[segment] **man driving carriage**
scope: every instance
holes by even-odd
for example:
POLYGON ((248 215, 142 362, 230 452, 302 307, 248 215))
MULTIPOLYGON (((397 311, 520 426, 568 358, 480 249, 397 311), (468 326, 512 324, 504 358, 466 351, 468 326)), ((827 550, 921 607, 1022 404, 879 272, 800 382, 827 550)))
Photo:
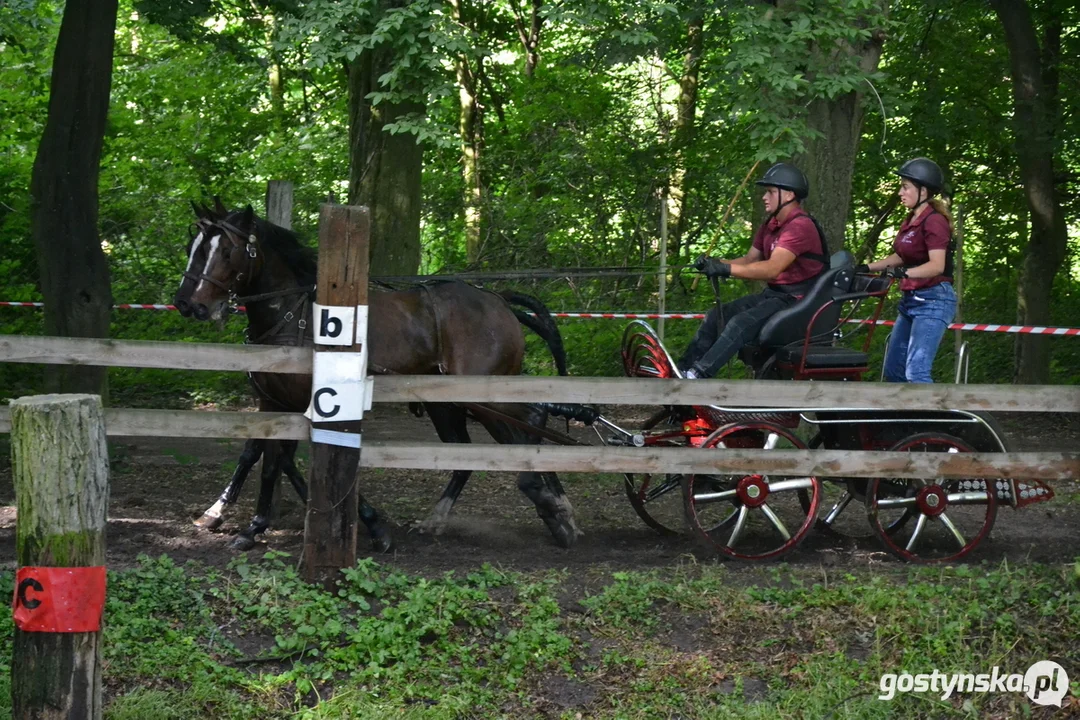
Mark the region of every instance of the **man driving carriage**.
POLYGON ((793 304, 807 292, 816 277, 829 266, 827 243, 815 220, 800 205, 809 193, 809 184, 804 174, 792 164, 776 163, 755 183, 765 188, 763 199, 767 218, 755 234, 751 248, 744 256, 730 260, 701 256, 693 266, 712 279, 733 277, 768 282, 768 287, 758 294, 745 296, 711 309, 677 365, 685 378, 710 378, 746 345, 753 341, 771 316, 793 304))

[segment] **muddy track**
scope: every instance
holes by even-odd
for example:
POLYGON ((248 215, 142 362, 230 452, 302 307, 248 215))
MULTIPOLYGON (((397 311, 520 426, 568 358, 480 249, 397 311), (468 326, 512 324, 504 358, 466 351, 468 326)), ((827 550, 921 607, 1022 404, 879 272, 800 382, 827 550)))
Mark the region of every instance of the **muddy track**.
MULTIPOLYGON (((659 536, 644 525, 627 502, 618 476, 564 475, 562 480, 585 535, 571 551, 557 548, 530 502, 517 489, 513 473, 474 473, 451 517, 446 533, 435 539, 413 529, 428 514, 444 487, 448 473, 373 469, 362 478, 363 494, 390 518, 396 544, 394 552, 377 558, 413 573, 436 575, 448 570, 468 570, 486 562, 513 570, 569 569, 587 584, 590 577, 601 583, 611 570, 668 567, 682 563, 720 562, 688 538, 659 536)), ((128 567, 139 554, 168 554, 179 563, 191 559, 222 566, 235 556, 228 541, 251 519, 257 483, 256 472, 224 525, 216 533, 197 529, 191 524, 219 495, 239 454, 240 442, 184 439, 115 438, 110 443, 112 478, 107 550, 110 567, 128 567)), ((972 554, 970 561, 1067 562, 1080 555, 1080 486, 1068 483, 1056 486, 1059 499, 1020 510, 1001 507, 992 536, 972 554)), ((1015 450, 1074 450, 1080 446, 1080 415, 999 415, 1015 450)), ((850 567, 897 563, 872 537, 856 541, 812 533, 802 546, 784 559, 792 564, 850 567)), ((380 406, 364 421, 366 441, 417 439, 438 441, 428 421, 412 417, 403 406, 380 406)), ((303 534, 303 511, 290 489, 284 499, 282 518, 252 553, 271 548, 299 555, 303 534)), ((0 462, 0 563, 13 568, 15 513, 9 452, 5 444, 0 462)), ((630 428, 653 409, 625 407, 612 414, 630 428)), ((469 429, 476 442, 491 442, 477 425, 469 429)), ((370 552, 362 541, 360 553, 370 552)))

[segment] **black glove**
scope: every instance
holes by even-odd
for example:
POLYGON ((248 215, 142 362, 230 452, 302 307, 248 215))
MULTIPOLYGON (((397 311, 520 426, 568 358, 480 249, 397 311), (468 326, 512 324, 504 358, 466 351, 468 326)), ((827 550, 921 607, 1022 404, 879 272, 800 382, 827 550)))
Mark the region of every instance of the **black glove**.
POLYGON ((861 264, 856 266, 854 270, 856 274, 869 274, 870 270, 867 264, 861 264))
POLYGON ((903 266, 896 266, 891 268, 887 271, 887 275, 893 278, 900 279, 905 279, 908 277, 907 272, 907 268, 903 266))
POLYGON ((731 268, 729 264, 721 262, 716 259, 703 255, 698 258, 692 267, 710 278, 729 278, 731 275, 731 268))

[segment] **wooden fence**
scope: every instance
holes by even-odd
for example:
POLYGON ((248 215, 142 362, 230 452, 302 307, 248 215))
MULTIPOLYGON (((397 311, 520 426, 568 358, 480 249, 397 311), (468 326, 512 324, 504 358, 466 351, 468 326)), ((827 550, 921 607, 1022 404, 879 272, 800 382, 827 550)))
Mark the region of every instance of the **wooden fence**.
MULTIPOLYGON (((625 405, 711 404, 750 409, 796 408, 809 411, 843 407, 865 410, 944 410, 1080 413, 1080 387, 765 381, 679 380, 627 378, 380 376, 373 379, 373 402, 553 402, 625 405)), ((997 477, 1051 480, 1080 480, 1080 452, 1045 452, 956 454, 810 450, 727 450, 723 452, 690 452, 681 448, 461 445, 365 442, 360 466, 438 470, 545 470, 569 472, 778 472, 857 477, 997 477)), ((0 336, 0 361, 310 374, 312 366, 312 350, 297 348, 41 337, 0 336)), ((104 417, 109 435, 239 438, 309 439, 311 422, 301 414, 107 409, 104 417)), ((0 406, 0 433, 10 428, 7 408, 0 406)))

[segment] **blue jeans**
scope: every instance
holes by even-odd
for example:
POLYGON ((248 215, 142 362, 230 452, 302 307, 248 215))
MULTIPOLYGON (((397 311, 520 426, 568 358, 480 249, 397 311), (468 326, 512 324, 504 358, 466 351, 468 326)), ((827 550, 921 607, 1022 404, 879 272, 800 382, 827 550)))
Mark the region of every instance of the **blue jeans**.
POLYGON ((884 362, 885 379, 889 382, 932 383, 931 370, 941 339, 955 315, 957 300, 953 286, 948 281, 929 288, 904 292, 899 307, 898 316, 892 332, 884 362))

